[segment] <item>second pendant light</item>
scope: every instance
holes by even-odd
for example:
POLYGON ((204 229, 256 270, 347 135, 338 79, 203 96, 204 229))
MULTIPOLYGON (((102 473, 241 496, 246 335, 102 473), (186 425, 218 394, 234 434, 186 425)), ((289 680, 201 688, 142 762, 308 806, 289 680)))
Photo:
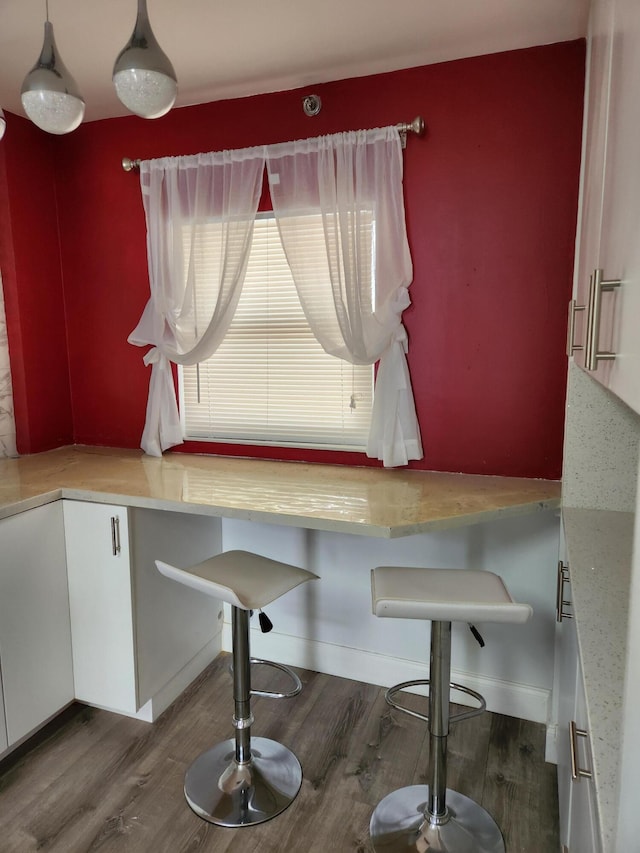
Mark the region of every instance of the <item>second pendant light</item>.
POLYGON ((174 68, 154 36, 148 16, 146 0, 138 0, 137 18, 131 39, 117 57, 113 71, 113 80, 118 98, 130 111, 144 118, 157 118, 167 113, 174 104, 177 92, 177 80, 174 68))

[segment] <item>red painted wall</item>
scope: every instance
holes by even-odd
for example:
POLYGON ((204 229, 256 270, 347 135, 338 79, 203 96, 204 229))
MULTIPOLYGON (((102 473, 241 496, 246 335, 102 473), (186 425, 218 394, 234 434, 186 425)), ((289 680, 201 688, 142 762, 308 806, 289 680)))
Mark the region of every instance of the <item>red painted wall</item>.
MULTIPOLYGON (((55 168, 74 433, 76 443, 137 447, 143 424, 149 373, 142 363, 143 351, 125 343, 148 297, 144 219, 137 175, 121 170, 121 156, 145 158, 249 146, 425 117, 429 131, 423 139, 410 137, 405 155, 405 202, 414 269, 410 308, 404 314, 410 341, 409 362, 426 457, 411 468, 555 478, 560 477, 566 374, 565 338, 567 302, 570 298, 577 205, 584 70, 584 42, 571 42, 319 85, 297 90, 178 109, 153 122, 133 117, 94 122, 57 141, 55 168), (323 98, 322 112, 315 119, 304 116, 300 98, 313 90, 323 98)), ((192 444, 183 450, 374 465, 362 455, 192 444)), ((40 413, 31 412, 29 422, 48 417, 48 400, 40 413)), ((20 310, 21 331, 30 339, 20 310)))
POLYGON ((22 453, 41 451, 73 442, 73 428, 57 214, 55 140, 21 117, 10 115, 7 119, 8 127, 0 148, 0 251, 11 365, 18 450, 22 453))

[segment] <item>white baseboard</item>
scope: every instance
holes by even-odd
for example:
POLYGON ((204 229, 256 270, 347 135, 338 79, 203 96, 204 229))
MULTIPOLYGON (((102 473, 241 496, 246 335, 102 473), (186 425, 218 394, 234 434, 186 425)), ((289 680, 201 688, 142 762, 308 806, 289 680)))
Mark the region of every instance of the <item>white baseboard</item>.
MULTIPOLYGON (((400 682, 427 678, 428 674, 421 663, 362 650, 280 634, 274 631, 269 634, 269 657, 282 663, 323 673, 387 687, 400 682)), ((551 691, 513 682, 509 682, 452 669, 451 682, 462 684, 482 694, 486 701, 488 710, 522 719, 546 724, 549 718, 551 691)), ((231 651, 231 627, 225 621, 222 634, 222 650, 231 651)), ((257 656, 261 655, 259 629, 251 628, 251 643, 257 656)), ((464 694, 457 694, 454 699, 464 705, 464 694)))
POLYGON ((0 749, 0 760, 4 759, 8 755, 28 740, 41 729, 54 719, 66 709, 72 705, 74 700, 71 700, 32 729, 20 738, 4 748, 5 749, 0 749))

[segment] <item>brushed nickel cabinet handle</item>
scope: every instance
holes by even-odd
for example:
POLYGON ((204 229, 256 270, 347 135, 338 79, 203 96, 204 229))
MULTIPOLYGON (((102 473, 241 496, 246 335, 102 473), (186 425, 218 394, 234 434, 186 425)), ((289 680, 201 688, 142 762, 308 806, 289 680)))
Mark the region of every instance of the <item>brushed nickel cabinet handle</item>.
POLYGON ((575 318, 576 312, 585 310, 585 305, 576 305, 576 300, 572 299, 569 304, 567 341, 567 354, 570 358, 575 352, 584 350, 584 345, 575 343, 575 318))
POLYGON ((564 606, 570 606, 571 602, 564 599, 564 585, 569 582, 569 575, 568 568, 561 560, 558 562, 557 577, 556 606, 556 620, 559 624, 565 619, 572 619, 573 615, 564 611, 564 606))
POLYGON ((577 728, 575 721, 571 720, 569 724, 570 732, 570 744, 571 772, 572 780, 577 781, 581 778, 587 778, 591 779, 593 775, 591 770, 583 769, 578 766, 577 749, 577 737, 588 738, 588 732, 577 728))
POLYGON ((120 529, 119 520, 119 516, 111 517, 112 554, 117 557, 121 552, 120 529))
POLYGON ((598 350, 600 333, 601 299, 603 293, 612 291, 621 286, 621 280, 605 280, 603 269, 595 269, 591 277, 590 282, 585 359, 586 370, 595 371, 600 360, 613 360, 616 356, 615 352, 603 351, 598 350))

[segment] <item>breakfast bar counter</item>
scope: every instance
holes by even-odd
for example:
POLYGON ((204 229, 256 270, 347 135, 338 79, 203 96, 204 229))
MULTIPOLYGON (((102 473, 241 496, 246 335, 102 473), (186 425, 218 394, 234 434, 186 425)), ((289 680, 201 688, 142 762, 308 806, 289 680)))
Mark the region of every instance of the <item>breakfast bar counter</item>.
POLYGON ((72 699, 153 721, 230 641, 230 625, 220 606, 165 578, 155 569, 157 558, 174 565, 193 565, 223 550, 242 549, 313 571, 323 582, 292 593, 269 607, 275 629, 264 637, 256 627, 251 636, 255 655, 298 667, 382 685, 423 676, 427 644, 422 623, 396 625, 394 620, 377 620, 371 611, 370 569, 377 565, 421 565, 493 571, 503 576, 516 600, 530 602, 535 614, 525 627, 484 626, 485 654, 478 660, 476 643, 466 630, 453 638, 461 681, 485 695, 489 709, 543 723, 549 720, 554 638, 549 628, 553 605, 559 534, 560 482, 528 479, 208 456, 174 452, 155 459, 138 450, 74 446, 0 461, 0 611, 1 662, 7 715, 7 749, 12 749, 72 699), (60 664, 52 665, 52 648, 58 648, 60 664), (26 692, 23 673, 34 671, 26 692), (36 708, 29 697, 43 696, 36 708), (32 660, 43 662, 36 673, 32 660))
POLYGON ((392 538, 471 525, 560 507, 560 482, 534 479, 317 464, 171 453, 160 458, 150 457, 137 450, 75 446, 12 459, 0 459, 0 519, 61 498, 240 519, 319 530, 392 538))

